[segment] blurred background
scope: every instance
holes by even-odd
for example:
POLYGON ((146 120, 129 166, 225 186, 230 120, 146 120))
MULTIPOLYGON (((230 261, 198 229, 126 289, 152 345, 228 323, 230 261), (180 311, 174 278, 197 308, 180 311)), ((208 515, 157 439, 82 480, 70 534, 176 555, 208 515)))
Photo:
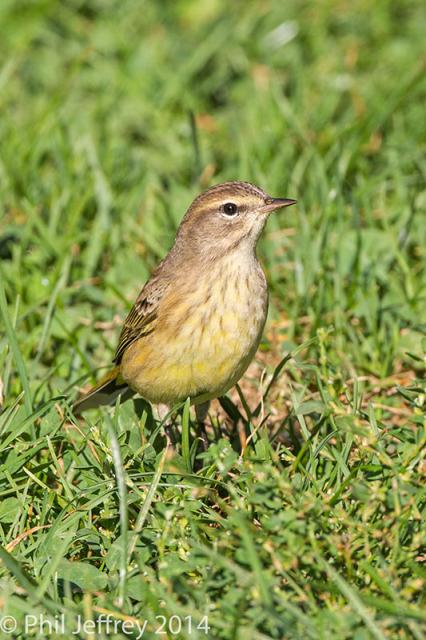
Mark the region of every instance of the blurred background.
POLYGON ((4 0, 1 7, 1 159, 0 170, 3 273, 9 296, 19 294, 26 312, 26 343, 21 347, 29 356, 36 338, 41 364, 60 366, 60 377, 70 379, 69 353, 61 354, 62 340, 71 333, 92 366, 103 364, 113 349, 117 333, 97 335, 92 325, 123 315, 150 271, 171 245, 176 227, 193 197, 202 189, 220 181, 236 179, 253 181, 274 195, 298 198, 298 205, 271 219, 260 249, 272 288, 273 318, 284 321, 283 335, 291 342, 316 333, 318 326, 335 326, 334 344, 345 364, 349 360, 379 376, 390 375, 403 346, 412 348, 426 290, 419 280, 419 261, 424 251, 424 233, 418 212, 423 205, 425 121, 424 114, 424 7, 417 1, 367 3, 362 1, 274 2, 169 1, 158 3, 131 0, 15 2, 4 0), (42 330, 47 306, 52 299, 56 310, 42 330), (91 327, 80 326, 83 317, 91 327))

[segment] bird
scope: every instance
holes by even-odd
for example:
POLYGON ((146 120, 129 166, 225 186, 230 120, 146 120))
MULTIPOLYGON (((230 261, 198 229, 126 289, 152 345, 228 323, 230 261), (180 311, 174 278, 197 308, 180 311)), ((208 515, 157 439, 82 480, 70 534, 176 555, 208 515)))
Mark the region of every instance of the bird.
POLYGON ((206 405, 210 400, 224 395, 243 375, 254 356, 259 344, 266 320, 268 307, 268 289, 265 276, 256 254, 256 245, 270 213, 297 203, 294 199, 272 197, 250 182, 232 181, 215 185, 198 195, 189 207, 178 228, 173 246, 143 287, 124 322, 110 370, 97 384, 79 396, 73 406, 75 416, 91 408, 115 403, 119 395, 121 402, 137 393, 152 404, 176 405, 189 399, 193 405, 206 405))

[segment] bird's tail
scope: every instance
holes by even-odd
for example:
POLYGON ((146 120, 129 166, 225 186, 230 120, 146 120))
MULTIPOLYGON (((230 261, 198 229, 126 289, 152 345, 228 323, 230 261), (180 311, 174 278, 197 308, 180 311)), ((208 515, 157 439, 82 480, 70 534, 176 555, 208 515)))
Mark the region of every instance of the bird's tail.
POLYGON ((134 393, 121 378, 118 365, 111 370, 94 386, 84 393, 79 396, 73 405, 73 413, 78 416, 87 410, 101 406, 114 404, 118 396, 121 394, 121 402, 131 397, 134 393))

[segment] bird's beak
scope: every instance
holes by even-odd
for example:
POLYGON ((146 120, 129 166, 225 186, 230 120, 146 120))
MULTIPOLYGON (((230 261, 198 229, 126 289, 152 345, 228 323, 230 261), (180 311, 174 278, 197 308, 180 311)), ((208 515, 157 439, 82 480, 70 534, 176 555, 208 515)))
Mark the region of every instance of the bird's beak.
POLYGON ((278 209, 290 206, 297 203, 297 201, 293 199, 281 198, 275 198, 269 197, 265 199, 265 204, 261 208, 261 212, 271 212, 278 209))

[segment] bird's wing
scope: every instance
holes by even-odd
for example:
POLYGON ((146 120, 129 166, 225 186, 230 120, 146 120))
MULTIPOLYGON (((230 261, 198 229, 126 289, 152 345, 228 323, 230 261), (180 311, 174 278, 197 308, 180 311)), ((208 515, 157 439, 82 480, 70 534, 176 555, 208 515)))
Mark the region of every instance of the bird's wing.
POLYGON ((166 279, 152 277, 144 287, 140 293, 134 305, 125 320, 113 361, 114 363, 119 364, 127 348, 135 341, 143 337, 148 335, 154 331, 157 317, 158 305, 168 286, 166 279))

